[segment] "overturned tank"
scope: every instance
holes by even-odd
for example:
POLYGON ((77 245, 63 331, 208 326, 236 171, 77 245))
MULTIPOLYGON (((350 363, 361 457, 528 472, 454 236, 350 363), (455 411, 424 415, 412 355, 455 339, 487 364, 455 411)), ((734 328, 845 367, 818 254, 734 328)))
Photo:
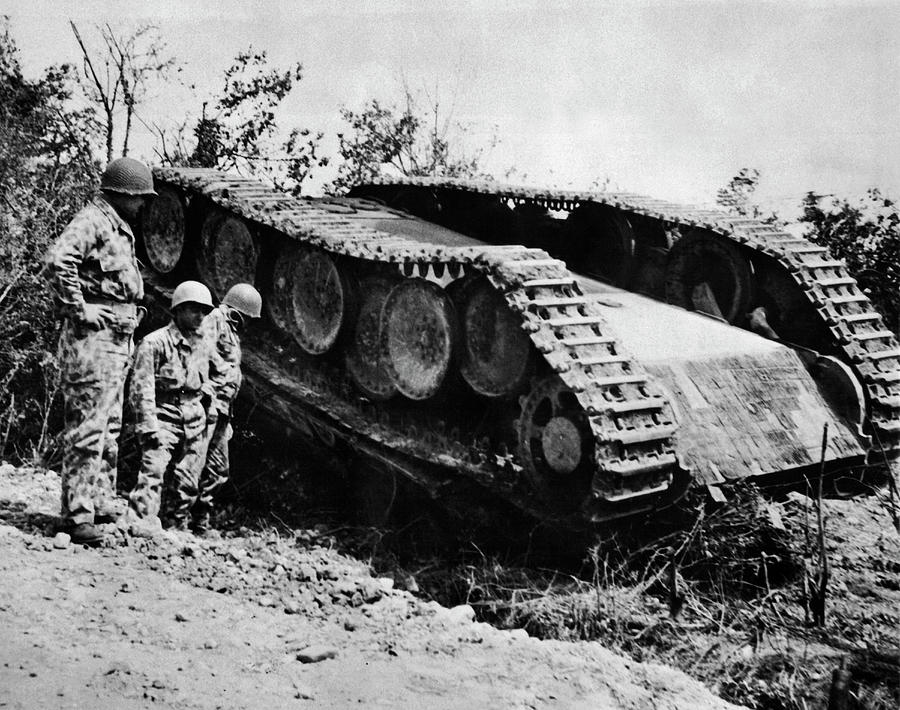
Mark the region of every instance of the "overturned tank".
POLYGON ((712 486, 739 478, 799 477, 818 469, 826 424, 825 467, 832 472, 894 459, 900 447, 900 349, 851 277, 823 249, 764 224, 627 195, 550 193, 485 183, 421 179, 360 185, 346 198, 297 198, 258 182, 209 169, 165 168, 154 170, 159 196, 142 215, 141 240, 149 292, 164 302, 166 292, 184 277, 203 279, 220 299, 234 282, 253 282, 264 295, 266 317, 245 336, 245 396, 270 415, 359 468, 404 477, 438 499, 472 487, 508 502, 541 521, 576 528, 666 507, 680 498, 691 484, 712 486), (768 339, 746 328, 767 318, 768 339))

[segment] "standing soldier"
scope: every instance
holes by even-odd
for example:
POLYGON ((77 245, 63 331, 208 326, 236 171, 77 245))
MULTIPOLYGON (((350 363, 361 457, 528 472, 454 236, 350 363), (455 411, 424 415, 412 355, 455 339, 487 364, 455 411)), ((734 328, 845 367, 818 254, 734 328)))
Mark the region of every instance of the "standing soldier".
POLYGON ((197 483, 204 460, 208 419, 214 416, 213 389, 209 376, 211 352, 199 331, 204 316, 214 308, 207 286, 195 281, 185 281, 176 287, 171 300, 173 319, 168 325, 149 334, 137 346, 131 384, 131 401, 142 451, 141 465, 136 484, 129 497, 132 510, 142 520, 131 525, 135 534, 152 534, 152 528, 158 528, 163 482, 171 471, 172 502, 168 522, 174 527, 186 530, 189 507, 197 495, 197 483))
POLYGON ((212 378, 215 389, 216 414, 210 426, 207 459, 199 480, 198 496, 192 511, 195 532, 201 536, 209 531, 213 497, 217 489, 229 478, 229 460, 228 443, 233 433, 231 423, 233 403, 242 383, 241 363, 242 355, 239 334, 243 327, 245 318, 260 318, 262 301, 259 291, 249 284, 241 283, 231 287, 219 307, 213 310, 204 320, 202 330, 209 347, 218 352, 219 359, 215 361, 212 378))
POLYGON ((63 322, 60 343, 61 386, 64 398, 64 421, 62 465, 62 519, 74 542, 97 545, 103 536, 95 524, 115 518, 118 437, 121 426, 123 389, 132 350, 132 334, 140 318, 137 303, 143 296, 143 284, 135 254, 134 236, 129 224, 135 222, 143 204, 155 194, 151 172, 143 163, 127 157, 111 161, 101 177, 101 193, 75 216, 46 254, 47 272, 63 322))

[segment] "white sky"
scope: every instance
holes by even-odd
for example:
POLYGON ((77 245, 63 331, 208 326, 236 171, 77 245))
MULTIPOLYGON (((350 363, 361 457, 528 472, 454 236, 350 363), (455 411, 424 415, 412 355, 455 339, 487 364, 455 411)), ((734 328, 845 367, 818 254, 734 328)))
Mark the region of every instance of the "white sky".
MULTIPOLYGON (((78 60, 78 47, 67 24, 70 17, 87 33, 92 23, 154 21, 201 97, 214 90, 232 57, 249 46, 267 50, 274 66, 300 60, 306 75, 285 103, 284 123, 334 133, 341 128, 339 107, 359 108, 367 99, 398 100, 402 75, 414 86, 438 87, 439 95, 455 107, 455 116, 485 136, 494 125, 501 140, 486 166, 498 173, 513 165, 532 183, 583 186, 608 176, 614 187, 686 202, 711 203, 718 188, 745 165, 762 170, 761 196, 776 207, 792 208, 807 189, 855 198, 871 186, 900 197, 900 2, 564 2, 560 0, 324 1, 189 0, 131 3, 102 0, 60 1, 8 0, 6 4, 26 72, 34 77, 46 64, 78 60)), ((184 88, 169 86, 142 109, 148 121, 178 123, 201 103, 184 88)), ((148 137, 138 137, 138 149, 150 158, 148 137)))

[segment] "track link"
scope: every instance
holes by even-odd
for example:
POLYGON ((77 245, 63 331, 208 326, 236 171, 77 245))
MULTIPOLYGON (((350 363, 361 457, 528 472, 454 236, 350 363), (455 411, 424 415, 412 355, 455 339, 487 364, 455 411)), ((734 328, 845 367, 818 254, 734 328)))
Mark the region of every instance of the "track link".
POLYGON ((900 343, 894 333, 885 327, 882 319, 841 260, 833 259, 827 249, 759 220, 735 217, 719 210, 701 209, 623 192, 583 192, 536 189, 490 182, 443 178, 392 178, 376 180, 371 184, 390 186, 409 186, 474 193, 511 201, 515 204, 530 203, 552 210, 571 211, 583 204, 594 203, 661 221, 668 229, 702 228, 773 258, 787 271, 823 320, 839 349, 861 379, 868 397, 870 421, 877 443, 870 456, 876 464, 883 454, 892 459, 900 458, 900 343))
POLYGON ((377 263, 394 264, 408 274, 441 268, 452 273, 474 271, 486 275, 522 320, 522 325, 545 360, 572 391, 588 417, 595 442, 596 471, 592 485, 594 502, 586 504, 585 511, 597 519, 614 517, 647 507, 676 481, 684 481, 687 475, 675 453, 674 436, 677 428, 670 405, 649 374, 621 346, 602 315, 600 304, 584 295, 564 263, 541 250, 517 246, 486 245, 475 247, 435 246, 358 225, 313 201, 287 196, 255 180, 229 175, 211 169, 159 168, 153 171, 158 182, 184 191, 190 199, 200 196, 251 222, 270 228, 283 235, 335 254, 377 263), (604 509, 602 513, 591 513, 594 504, 604 509))

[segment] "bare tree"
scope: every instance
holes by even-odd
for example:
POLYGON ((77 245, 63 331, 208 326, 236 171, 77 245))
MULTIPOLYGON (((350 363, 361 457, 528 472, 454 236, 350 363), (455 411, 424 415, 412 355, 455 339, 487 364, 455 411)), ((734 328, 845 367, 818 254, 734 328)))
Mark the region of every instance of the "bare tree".
POLYGON ((136 109, 147 96, 151 80, 164 79, 174 71, 181 71, 175 58, 167 55, 166 44, 161 40, 158 27, 148 24, 142 25, 132 32, 116 31, 108 24, 96 27, 103 42, 102 49, 90 50, 74 22, 70 21, 70 25, 82 52, 84 81, 83 85, 89 99, 101 107, 104 119, 107 162, 113 158, 116 121, 124 113, 124 123, 121 153, 127 156, 133 121, 136 109))

